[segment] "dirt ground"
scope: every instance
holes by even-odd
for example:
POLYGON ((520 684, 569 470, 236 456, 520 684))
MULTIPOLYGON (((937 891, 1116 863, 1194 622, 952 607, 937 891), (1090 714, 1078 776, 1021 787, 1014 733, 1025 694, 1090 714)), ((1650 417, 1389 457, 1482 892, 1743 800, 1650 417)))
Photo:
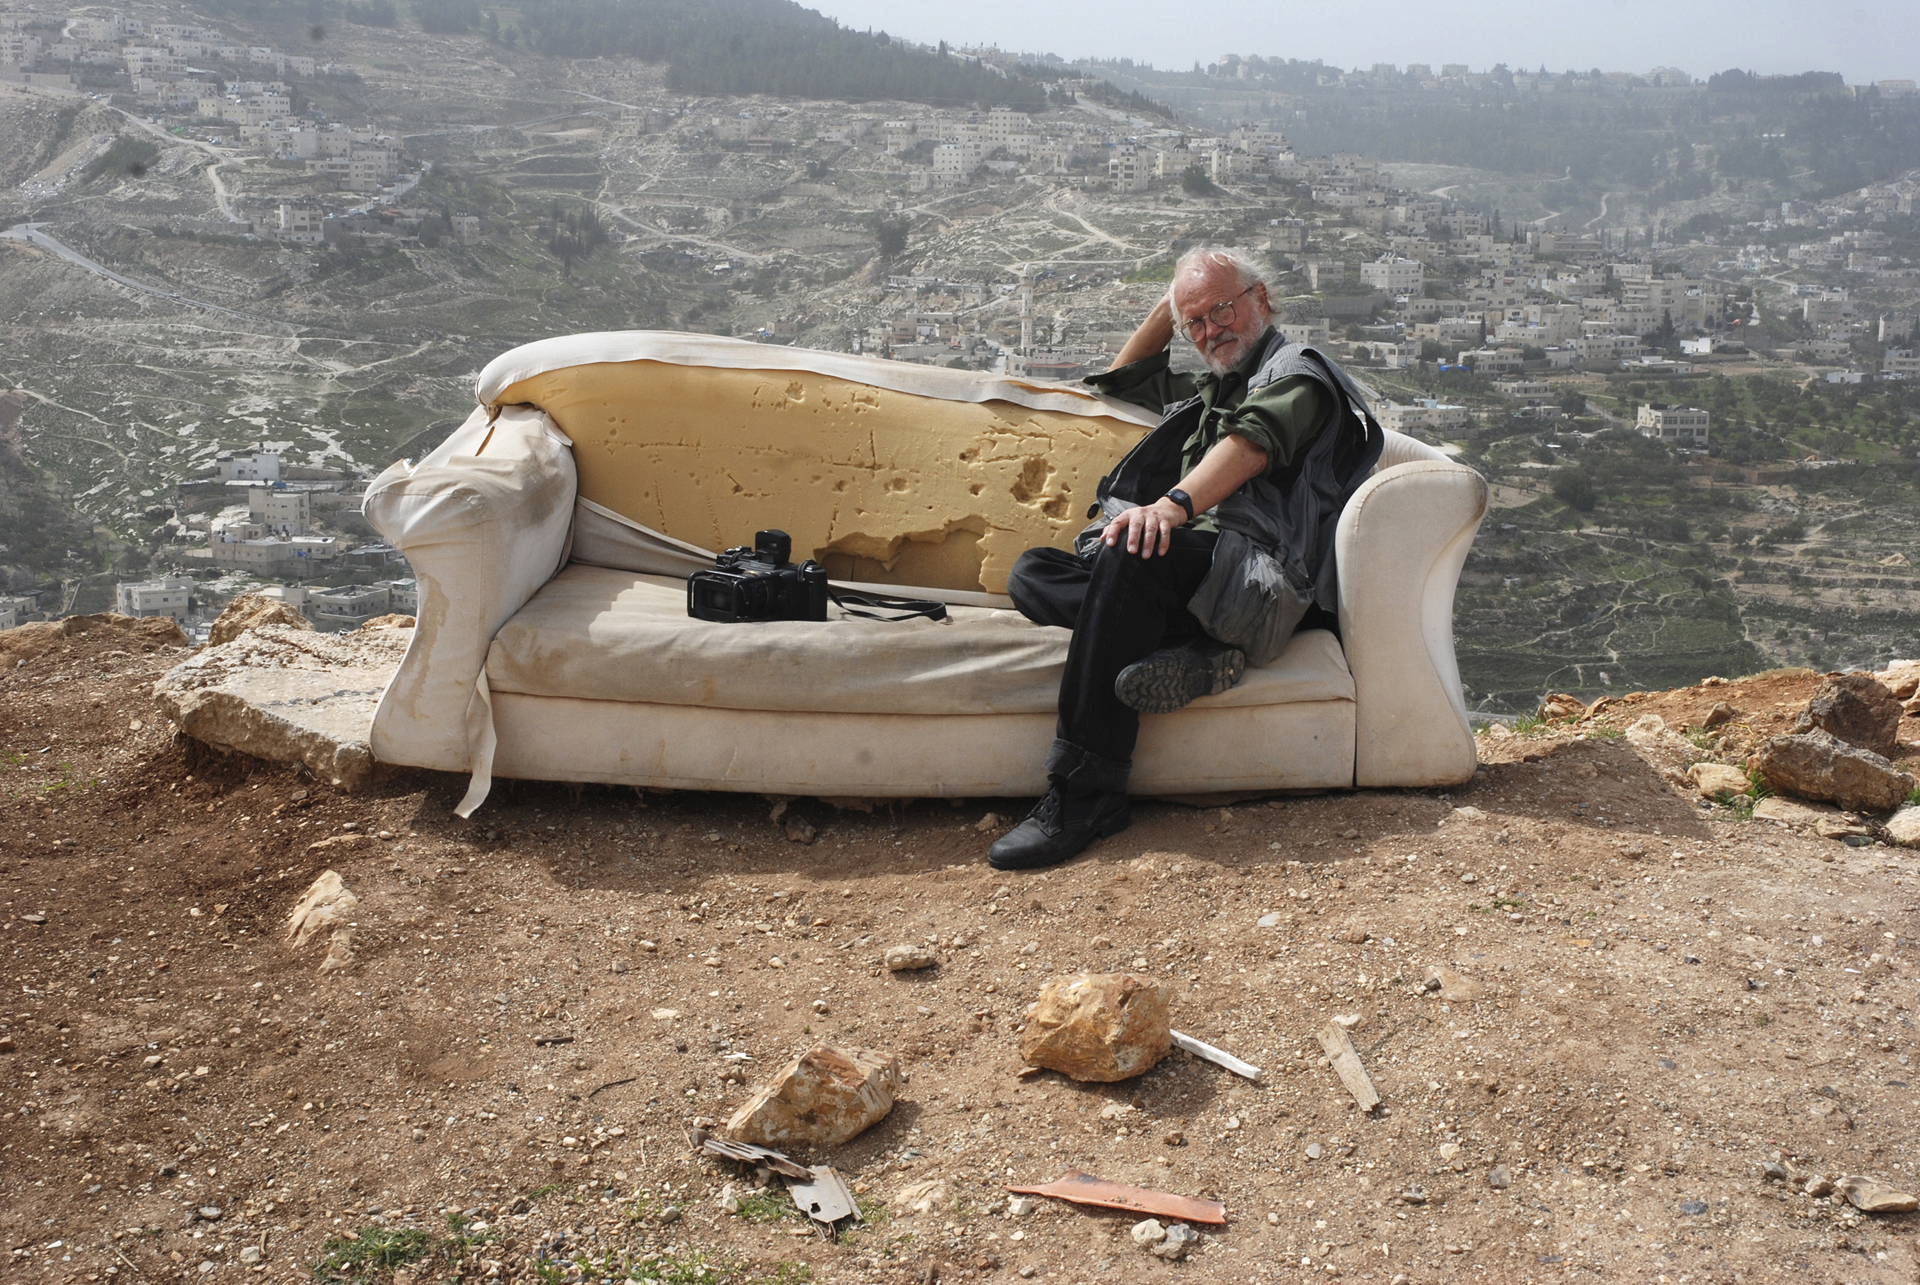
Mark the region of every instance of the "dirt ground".
POLYGON ((1668 775, 1709 749, 1677 733, 1723 699, 1768 727, 1775 702, 1804 702, 1816 676, 1793 674, 1624 702, 1583 726, 1484 737, 1476 780, 1453 791, 1366 791, 1201 809, 1147 803, 1130 830, 1060 870, 1016 878, 989 871, 983 849, 1017 800, 923 801, 862 811, 744 797, 504 784, 471 823, 450 816, 463 781, 412 773, 350 797, 277 767, 195 751, 152 714, 150 682, 184 653, 109 629, 72 638, 0 676, 0 990, 0 1216, 10 1281, 366 1280, 401 1279, 838 1282, 1407 1280, 1915 1281, 1917 1215, 1868 1216, 1763 1179, 1772 1154, 1917 1188, 1912 1079, 1916 853, 1811 838, 1684 795, 1668 775), (897 1052, 910 1081, 886 1120, 824 1159, 856 1182, 867 1223, 829 1242, 770 1197, 726 1213, 715 1197, 752 1179, 690 1150, 687 1127, 726 1117, 755 1084, 819 1039, 897 1052), (1045 977, 1077 969, 1148 971, 1177 987, 1177 1026, 1267 1069, 1257 1085, 1179 1052, 1136 1081, 1104 1086, 1017 1075, 1020 1017, 1045 977), (1127 1237, 1134 1218, 1051 1203, 1014 1217, 1002 1188, 1074 1170, 1226 1203, 1229 1219, 1180 1264, 1153 1259, 1127 1237), (281 934, 301 891, 330 867, 360 896, 353 967, 322 976, 323 941, 295 952, 281 934), (1357 1016, 1351 1036, 1386 1105, 1363 1116, 1324 1061, 1314 1033, 1334 1015, 1357 1016), (890 975, 878 956, 901 941, 936 945, 937 969, 890 975), (1455 970, 1478 998, 1447 998, 1424 985, 1433 967, 1455 970), (1676 731, 1635 740, 1616 729, 1658 711, 1676 731), (889 1199, 932 1179, 945 1186, 921 1213, 889 1199), (786 837, 794 817, 816 828, 811 844, 786 837))

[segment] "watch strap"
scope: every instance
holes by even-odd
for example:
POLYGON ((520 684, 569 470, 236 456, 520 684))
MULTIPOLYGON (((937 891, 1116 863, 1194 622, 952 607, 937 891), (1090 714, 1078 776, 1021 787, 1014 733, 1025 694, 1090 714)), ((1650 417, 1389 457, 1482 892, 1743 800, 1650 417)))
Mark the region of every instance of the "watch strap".
POLYGON ((1180 488, 1173 488, 1166 493, 1164 498, 1171 499, 1185 511, 1188 522, 1192 522, 1196 515, 1195 505, 1190 495, 1180 488))

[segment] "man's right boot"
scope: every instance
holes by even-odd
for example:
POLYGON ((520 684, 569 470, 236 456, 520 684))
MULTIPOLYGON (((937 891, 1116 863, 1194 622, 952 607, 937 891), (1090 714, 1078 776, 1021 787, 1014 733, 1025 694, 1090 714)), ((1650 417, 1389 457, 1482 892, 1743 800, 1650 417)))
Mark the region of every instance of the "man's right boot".
POLYGON ((1125 705, 1141 713, 1168 713, 1183 708, 1197 698, 1230 690, 1242 679, 1247 664, 1243 651, 1209 638, 1177 647, 1162 649, 1120 671, 1115 681, 1115 696, 1125 705))
POLYGON ((989 848, 989 865, 1000 870, 1031 869, 1055 865, 1074 857, 1096 839, 1120 833, 1131 825, 1129 798, 1125 792, 1069 792, 1067 788, 1055 783, 1027 818, 989 848))

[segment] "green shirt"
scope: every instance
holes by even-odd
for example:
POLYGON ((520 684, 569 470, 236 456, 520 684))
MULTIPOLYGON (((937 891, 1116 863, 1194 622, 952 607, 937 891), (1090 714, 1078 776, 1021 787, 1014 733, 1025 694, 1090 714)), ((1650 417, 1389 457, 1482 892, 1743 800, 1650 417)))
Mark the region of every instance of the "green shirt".
MULTIPOLYGON (((1164 350, 1110 371, 1087 376, 1084 382, 1100 392, 1159 413, 1198 394, 1204 407, 1198 427, 1183 445, 1181 471, 1183 478, 1227 434, 1238 434, 1267 454, 1266 476, 1285 468, 1318 431, 1326 409, 1324 389, 1313 379, 1295 374, 1248 392, 1247 381, 1256 371, 1268 341, 1264 334, 1244 362, 1224 376, 1210 372, 1176 373, 1169 369, 1169 354, 1164 350)), ((1210 509, 1189 524, 1196 530, 1218 530, 1210 509)))

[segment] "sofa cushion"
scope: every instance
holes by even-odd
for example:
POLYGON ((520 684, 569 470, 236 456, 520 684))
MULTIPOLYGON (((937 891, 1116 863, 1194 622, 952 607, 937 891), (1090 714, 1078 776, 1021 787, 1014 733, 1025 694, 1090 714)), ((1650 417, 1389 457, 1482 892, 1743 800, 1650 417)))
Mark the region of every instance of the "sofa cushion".
MULTIPOLYGON (((528 695, 755 710, 901 714, 1045 713, 1054 710, 1071 631, 1034 625, 1014 611, 950 606, 950 621, 869 622, 855 619, 720 625, 687 617, 684 581, 575 563, 549 582, 498 632, 489 651, 486 676, 493 691, 528 695)), ((1300 633, 1272 665, 1251 672, 1237 688, 1198 704, 1225 707, 1353 699, 1353 683, 1338 641, 1325 630, 1300 633)))

